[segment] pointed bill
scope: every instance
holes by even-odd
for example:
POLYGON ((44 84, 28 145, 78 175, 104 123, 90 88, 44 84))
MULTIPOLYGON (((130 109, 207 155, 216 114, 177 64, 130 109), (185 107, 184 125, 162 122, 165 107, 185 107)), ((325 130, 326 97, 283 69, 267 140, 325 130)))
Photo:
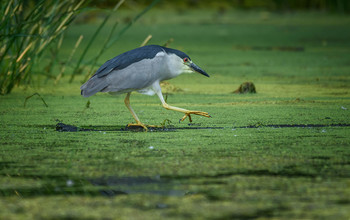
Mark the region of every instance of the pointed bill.
POLYGON ((209 75, 207 73, 194 63, 192 62, 189 66, 192 70, 201 74, 205 76, 209 77, 209 75))

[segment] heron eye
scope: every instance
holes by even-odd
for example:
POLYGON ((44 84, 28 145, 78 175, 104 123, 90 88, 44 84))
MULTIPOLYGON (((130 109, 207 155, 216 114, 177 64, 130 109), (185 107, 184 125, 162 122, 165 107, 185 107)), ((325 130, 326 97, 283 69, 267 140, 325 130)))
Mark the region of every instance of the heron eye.
POLYGON ((188 58, 184 58, 184 60, 183 58, 184 62, 188 62, 188 58))

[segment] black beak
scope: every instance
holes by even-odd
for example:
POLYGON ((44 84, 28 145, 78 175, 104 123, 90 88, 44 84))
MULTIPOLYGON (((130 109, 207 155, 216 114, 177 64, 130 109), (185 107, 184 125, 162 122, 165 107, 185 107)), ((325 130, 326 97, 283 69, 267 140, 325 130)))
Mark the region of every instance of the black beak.
POLYGON ((192 70, 201 74, 208 77, 210 76, 203 70, 198 66, 192 62, 189 66, 190 66, 192 70))

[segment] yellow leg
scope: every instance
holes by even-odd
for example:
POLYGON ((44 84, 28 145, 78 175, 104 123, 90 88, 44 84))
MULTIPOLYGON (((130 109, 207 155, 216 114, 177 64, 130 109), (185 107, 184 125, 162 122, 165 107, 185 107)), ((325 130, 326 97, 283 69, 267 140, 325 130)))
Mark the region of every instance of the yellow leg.
POLYGON ((160 90, 156 92, 161 101, 164 108, 168 110, 172 110, 184 113, 185 114, 180 120, 180 121, 184 121, 188 116, 190 122, 192 122, 191 115, 192 114, 198 115, 210 118, 211 117, 207 112, 195 111, 185 109, 168 105, 164 100, 163 96, 160 90))
POLYGON ((133 123, 128 124, 128 128, 130 126, 135 126, 142 127, 146 130, 144 131, 148 131, 148 129, 146 125, 141 122, 136 114, 132 108, 130 104, 130 100, 129 100, 131 93, 130 91, 128 94, 127 92, 126 98, 125 96, 124 102, 126 106, 129 110, 136 122, 136 124, 131 124, 133 123))

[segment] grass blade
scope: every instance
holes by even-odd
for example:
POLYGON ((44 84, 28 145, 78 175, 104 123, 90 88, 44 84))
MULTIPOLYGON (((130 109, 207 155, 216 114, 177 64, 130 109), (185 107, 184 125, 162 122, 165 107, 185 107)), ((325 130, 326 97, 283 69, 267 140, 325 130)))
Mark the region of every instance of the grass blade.
POLYGON ((123 4, 125 0, 120 0, 116 5, 108 14, 100 25, 97 29, 88 43, 79 59, 75 68, 73 71, 73 74, 71 75, 70 82, 72 82, 73 81, 76 74, 80 74, 80 66, 82 62, 82 61, 93 43, 98 35, 109 19, 114 12, 118 10, 119 7, 123 4))
POLYGON ((141 44, 140 47, 144 46, 151 40, 152 36, 153 35, 148 35, 145 39, 141 44))
POLYGON ((157 4, 160 0, 153 0, 151 4, 138 14, 132 21, 128 23, 128 25, 123 28, 117 35, 116 37, 107 44, 107 48, 111 47, 115 42, 119 40, 119 39, 132 25, 134 23, 142 16, 157 4))
POLYGON ((58 0, 50 1, 40 0, 29 3, 25 0, 11 0, 1 5, 0 8, 2 16, 0 26, 0 39, 2 43, 0 46, 0 94, 7 94, 17 85, 24 82, 29 82, 34 72, 51 72, 57 63, 57 55, 62 44, 63 36, 64 32, 75 17, 86 0, 74 2, 67 0, 60 1, 58 0), (46 67, 42 67, 42 59, 48 52, 52 54, 50 61, 46 67), (35 67, 39 71, 33 71, 35 67))
POLYGON ((69 57, 62 68, 59 75, 56 77, 55 84, 57 84, 59 80, 63 77, 64 73, 65 70, 67 65, 69 65, 75 53, 81 42, 83 38, 83 35, 80 35, 80 36, 75 44, 75 45, 69 57))

